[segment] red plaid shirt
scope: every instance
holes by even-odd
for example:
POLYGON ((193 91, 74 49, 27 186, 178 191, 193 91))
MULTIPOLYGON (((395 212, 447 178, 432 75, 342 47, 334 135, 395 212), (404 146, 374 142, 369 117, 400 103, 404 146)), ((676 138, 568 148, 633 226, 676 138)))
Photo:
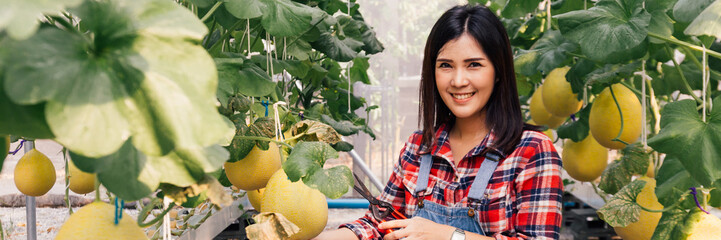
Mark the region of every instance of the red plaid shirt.
MULTIPOLYGON (((516 149, 498 164, 485 191, 487 200, 468 202, 467 195, 484 157, 479 154, 493 142, 494 135, 492 131, 479 145, 475 147, 455 166, 448 138, 448 128, 442 125, 436 133, 436 141, 431 148, 434 158, 427 189, 424 194, 425 200, 452 207, 471 207, 476 210, 482 230, 496 239, 558 239, 562 220, 561 214, 563 187, 561 177, 561 160, 550 139, 542 133, 528 130, 523 132, 521 140, 516 149)), ((408 216, 413 216, 417 208, 418 199, 414 198, 421 154, 428 153, 427 149, 419 149, 423 135, 419 130, 411 136, 401 151, 399 162, 395 166, 386 187, 379 197, 381 201, 389 202, 397 209, 408 216)), ((341 225, 353 231, 359 239, 379 239, 383 237, 377 228, 377 223, 369 211, 365 216, 353 222, 341 225)))

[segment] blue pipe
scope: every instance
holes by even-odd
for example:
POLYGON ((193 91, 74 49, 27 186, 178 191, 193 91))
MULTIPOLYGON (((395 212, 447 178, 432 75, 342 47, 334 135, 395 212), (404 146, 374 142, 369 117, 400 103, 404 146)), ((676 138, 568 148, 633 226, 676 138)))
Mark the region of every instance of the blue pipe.
POLYGON ((328 208, 352 208, 367 209, 369 206, 369 202, 365 199, 327 199, 328 204, 328 208))

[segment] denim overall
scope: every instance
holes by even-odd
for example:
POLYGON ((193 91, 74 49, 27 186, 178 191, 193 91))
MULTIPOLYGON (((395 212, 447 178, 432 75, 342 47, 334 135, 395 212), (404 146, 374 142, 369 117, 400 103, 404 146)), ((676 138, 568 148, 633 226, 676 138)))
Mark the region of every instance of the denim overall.
MULTIPOLYGON (((418 204, 418 209, 414 216, 425 218, 440 224, 449 225, 470 232, 485 235, 480 225, 474 209, 467 207, 449 207, 428 201, 424 201, 423 196, 419 195, 426 190, 432 163, 432 156, 428 154, 421 155, 421 163, 417 183, 416 195, 419 199, 418 204)), ((489 152, 484 156, 487 161, 483 161, 468 194, 468 202, 473 201, 479 201, 483 198, 483 194, 493 173, 499 162, 500 156, 495 153, 489 152)))

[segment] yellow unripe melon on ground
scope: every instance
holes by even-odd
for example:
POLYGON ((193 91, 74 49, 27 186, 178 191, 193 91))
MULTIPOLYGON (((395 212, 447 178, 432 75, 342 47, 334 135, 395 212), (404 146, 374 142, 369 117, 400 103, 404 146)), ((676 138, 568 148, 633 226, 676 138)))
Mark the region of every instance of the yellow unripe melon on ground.
POLYGON ((548 112, 543 104, 542 91, 543 93, 543 84, 533 94, 530 100, 530 115, 532 119, 536 124, 541 125, 545 125, 551 128, 556 128, 561 125, 564 121, 566 117, 558 117, 548 112))
POLYGON ((94 202, 83 207, 79 210, 71 215, 69 219, 63 224, 54 240, 101 240, 105 239, 120 240, 127 240, 148 239, 145 233, 136 223, 135 219, 128 215, 124 211, 118 225, 114 225, 114 216, 115 206, 102 202, 94 202))
POLYGON ((261 189, 247 191, 247 195, 250 202, 254 209, 255 209, 259 212, 262 212, 261 205, 263 194, 265 190, 265 187, 261 189))
POLYGON ((564 77, 571 67, 567 67, 558 68, 551 71, 547 76, 543 84, 542 100, 545 108, 548 112, 558 117, 565 118, 578 111, 582 106, 582 101, 577 99, 577 94, 573 94, 570 83, 564 77))
POLYGON ((591 181, 601 176, 607 165, 608 161, 608 149, 607 149, 596 142, 594 138, 589 135, 580 142, 574 142, 568 138, 563 145, 562 157, 563 167, 572 178, 581 181, 591 181))
POLYGON ((687 217, 684 223, 687 228, 684 230, 688 231, 684 235, 688 234, 686 240, 702 240, 719 239, 721 236, 721 219, 711 214, 707 214, 701 211, 698 211, 687 217))
POLYGON ((72 161, 68 161, 68 170, 70 179, 69 184, 69 189, 74 192, 78 194, 86 194, 94 191, 95 187, 96 174, 92 173, 87 173, 80 170, 75 165, 72 161))
POLYGON ((32 149, 23 156, 18 162, 14 170, 14 181, 17 188, 25 195, 38 197, 47 193, 54 185, 56 178, 55 168, 49 158, 35 149, 32 149))
MULTIPOLYGON (((630 224, 625 227, 615 227, 614 229, 619 236, 626 240, 650 240, 655 230, 662 215, 660 212, 649 212, 641 210, 640 216, 638 221, 630 224)), ((646 183, 643 189, 637 196, 636 202, 640 205, 647 208, 655 210, 660 210, 664 208, 658 201, 655 192, 656 181, 652 178, 646 177, 642 177, 638 179, 645 181, 646 183)))
POLYGON ((263 212, 271 212, 280 213, 290 221, 299 227, 300 231, 292 236, 290 239, 301 240, 310 239, 320 234, 326 226, 328 218, 328 207, 325 195, 316 189, 311 188, 306 185, 300 180, 296 182, 291 182, 283 170, 279 169, 271 178, 264 191, 261 205, 263 212))
POLYGON ((264 188, 269 179, 277 170, 281 168, 280 152, 275 143, 269 143, 270 146, 268 150, 264 151, 255 146, 252 149, 245 158, 232 163, 228 162, 224 164, 225 171, 228 178, 231 183, 238 188, 248 191, 264 188))
MULTIPOLYGON (((626 145, 617 141, 612 141, 618 134, 621 128, 621 121, 619 112, 611 94, 609 88, 605 88, 597 97, 594 101, 591 110, 589 118, 589 127, 594 138, 602 145, 608 148, 617 149, 625 148, 626 145)), ((640 137, 642 125, 641 118, 643 109, 640 102, 633 92, 621 84, 614 84, 612 87, 616 98, 623 114, 623 131, 619 139, 629 144, 634 142, 640 137)))

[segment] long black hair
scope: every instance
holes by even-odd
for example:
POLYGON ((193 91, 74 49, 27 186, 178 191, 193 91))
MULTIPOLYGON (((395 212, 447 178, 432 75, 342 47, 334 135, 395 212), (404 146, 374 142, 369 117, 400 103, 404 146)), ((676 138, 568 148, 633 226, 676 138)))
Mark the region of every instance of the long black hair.
POLYGON ((464 5, 454 7, 445 12, 434 25, 429 35, 425 46, 421 77, 419 100, 419 125, 422 125, 423 137, 422 145, 428 147, 432 146, 436 129, 442 124, 452 124, 455 118, 440 96, 435 81, 435 65, 439 51, 446 43, 459 37, 466 32, 477 41, 494 66, 496 82, 489 100, 484 108, 487 112, 485 121, 488 128, 493 130, 496 140, 491 147, 499 150, 509 155, 520 141, 524 126, 517 89, 511 47, 506 30, 500 20, 488 8, 478 5, 464 5))

